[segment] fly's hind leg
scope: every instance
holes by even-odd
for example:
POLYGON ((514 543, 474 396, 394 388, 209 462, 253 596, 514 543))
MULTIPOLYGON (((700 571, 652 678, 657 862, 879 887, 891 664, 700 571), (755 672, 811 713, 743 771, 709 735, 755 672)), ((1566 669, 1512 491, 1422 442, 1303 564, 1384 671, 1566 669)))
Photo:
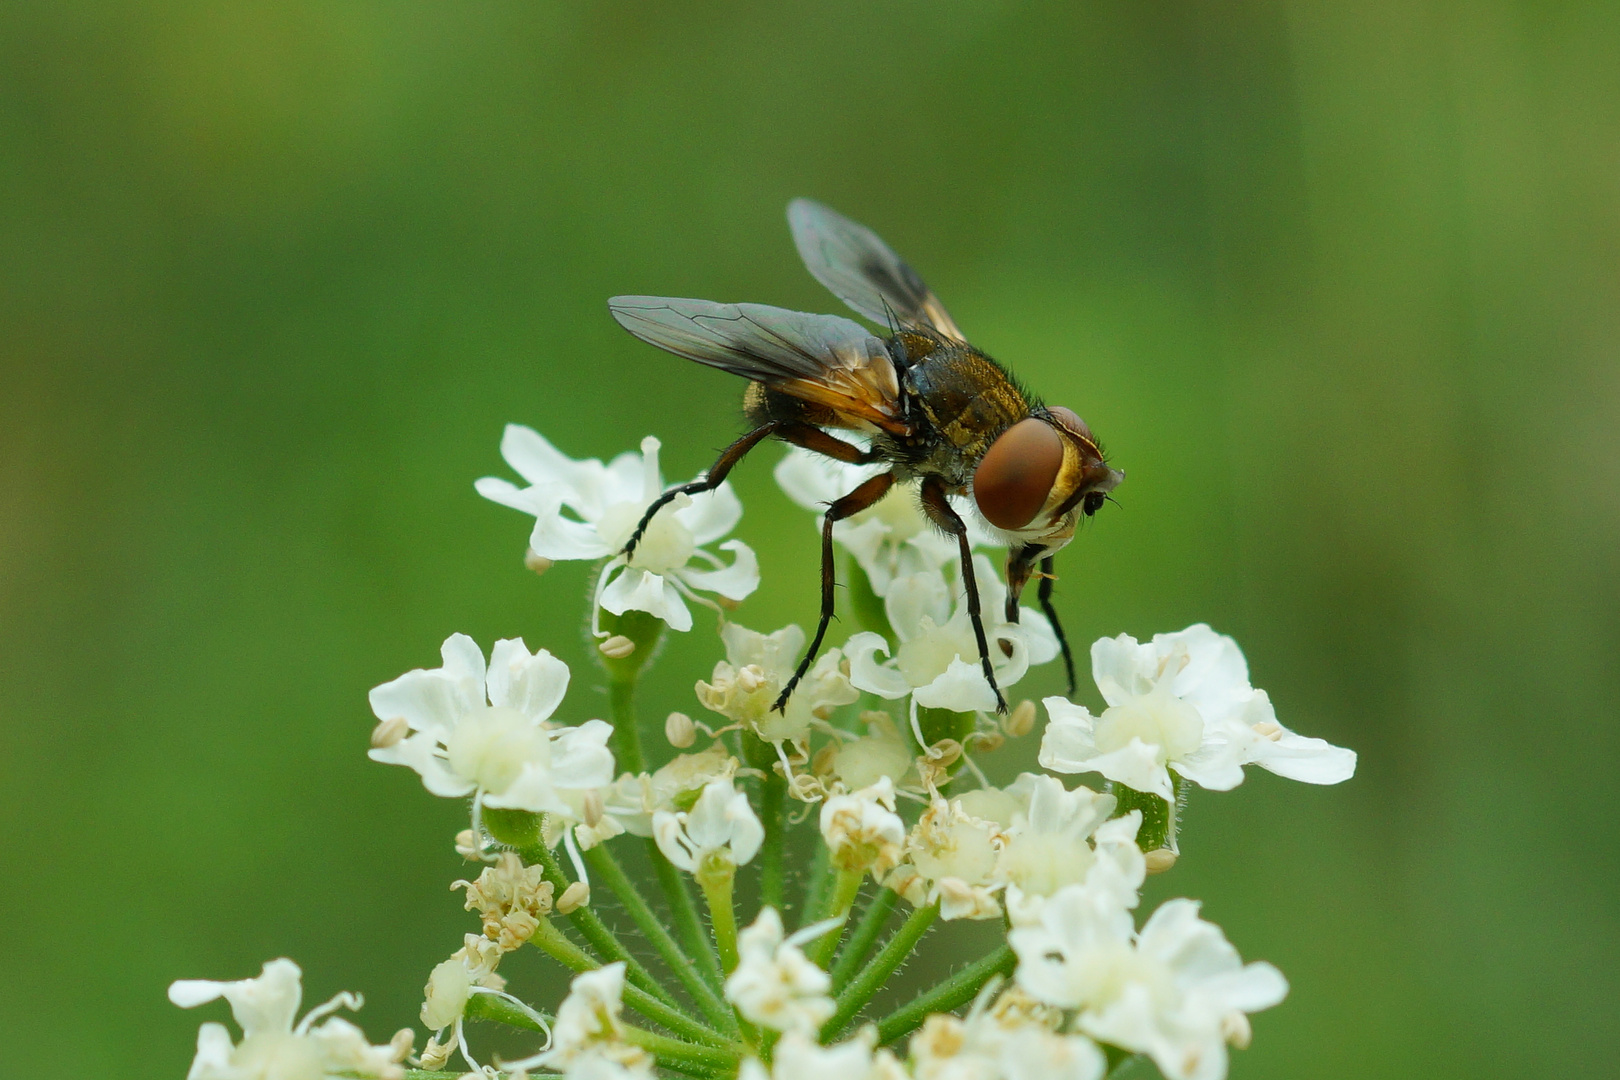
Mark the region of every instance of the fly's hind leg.
MULTIPOLYGON (((893 472, 872 476, 846 495, 830 504, 824 516, 822 535, 822 598, 819 622, 814 638, 796 670, 772 707, 776 712, 784 712, 789 698, 816 658, 834 612, 836 579, 833 546, 833 527, 835 523, 870 507, 886 495, 898 478, 893 472)), ((813 429, 826 438, 860 454, 857 448, 813 429)))
POLYGON ((995 677, 982 617, 980 601, 972 559, 971 545, 965 524, 950 504, 943 485, 936 478, 930 477, 922 482, 921 499, 924 510, 935 524, 956 538, 958 542, 963 582, 966 592, 969 617, 979 651, 982 671, 995 697, 997 713, 1006 714, 1008 709, 995 677))

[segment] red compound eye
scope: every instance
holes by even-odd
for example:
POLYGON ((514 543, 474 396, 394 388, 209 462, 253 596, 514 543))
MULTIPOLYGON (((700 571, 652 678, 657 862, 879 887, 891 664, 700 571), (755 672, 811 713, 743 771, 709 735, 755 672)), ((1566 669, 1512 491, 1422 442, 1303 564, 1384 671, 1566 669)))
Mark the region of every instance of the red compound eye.
POLYGON ((980 510, 991 523, 1005 530, 1019 530, 1028 525, 1046 502, 1063 461, 1063 440, 1052 425, 1043 420, 1028 418, 1012 426, 991 445, 974 473, 974 496, 980 510))

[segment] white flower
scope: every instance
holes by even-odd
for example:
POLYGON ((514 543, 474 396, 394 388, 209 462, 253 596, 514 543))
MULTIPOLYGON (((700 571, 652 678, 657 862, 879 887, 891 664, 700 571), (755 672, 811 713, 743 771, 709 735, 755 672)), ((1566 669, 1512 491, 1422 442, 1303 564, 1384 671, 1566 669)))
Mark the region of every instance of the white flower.
POLYGON ((856 701, 861 696, 841 670, 842 654, 838 649, 825 650, 806 674, 781 713, 771 708, 795 671, 805 644, 805 633, 795 624, 766 635, 729 622, 720 631, 726 650, 726 660, 716 665, 711 682, 698 682, 697 695, 706 708, 744 724, 767 742, 797 741, 807 736, 813 719, 826 719, 835 707, 856 701))
POLYGON ((876 1029, 867 1025, 851 1039, 829 1046, 819 1046, 814 1037, 795 1031, 785 1034, 772 1050, 773 1065, 769 1071, 755 1059, 744 1060, 739 1073, 739 1080, 908 1080, 908 1073, 897 1059, 886 1049, 875 1050, 876 1029))
POLYGON ((478 935, 469 934, 464 936, 464 945, 447 959, 435 966, 424 989, 424 1002, 419 1016, 429 1030, 440 1031, 457 1023, 463 1018, 467 1004, 477 988, 502 989, 505 981, 494 973, 503 951, 498 943, 478 935))
POLYGON ((405 765, 417 770, 430 793, 451 798, 475 794, 482 805, 572 816, 581 792, 611 783, 614 759, 605 744, 613 729, 600 719, 575 727, 554 727, 546 723, 566 692, 570 676, 566 665, 544 650, 531 655, 520 638, 496 642, 487 671, 481 650, 471 638, 455 633, 441 646, 442 668, 414 670, 370 691, 370 705, 380 721, 405 720, 409 736, 369 751, 372 760, 405 765))
POLYGON ((851 794, 833 794, 824 801, 820 813, 820 831, 829 851, 831 865, 839 870, 869 872, 879 879, 897 865, 902 855, 906 838, 905 824, 895 811, 894 784, 888 776, 881 776, 874 784, 851 794))
POLYGON ((623 453, 606 465, 596 459, 576 461, 567 457, 531 428, 508 424, 501 442, 501 455, 531 486, 522 488, 500 478, 483 478, 474 485, 482 496, 537 517, 529 545, 535 555, 548 560, 611 559, 605 574, 623 567, 599 588, 599 606, 617 615, 632 610, 648 612, 678 631, 690 630, 693 621, 682 597, 709 591, 731 600, 743 600, 759 586, 759 572, 754 552, 739 540, 728 541, 719 547, 735 554, 729 566, 702 548, 731 532, 741 515, 741 506, 728 483, 696 496, 679 496, 653 519, 626 567, 619 556, 647 508, 666 489, 658 467, 659 440, 649 437, 642 442, 642 453, 623 453))
POLYGON ((1080 886, 1068 886, 1046 902, 1038 924, 1009 930, 1009 942, 1019 957, 1016 980, 1028 993, 1048 1004, 1078 1011, 1076 1027, 1099 1041, 1150 1055, 1169 1080, 1220 1080, 1227 1072, 1226 1043, 1245 1043, 1248 1029, 1246 1014, 1275 1005, 1287 994, 1287 982, 1273 966, 1261 962, 1245 965, 1217 927, 1198 918, 1198 903, 1180 898, 1163 903, 1136 935, 1129 932, 1129 920, 1080 886))
POLYGON ((1062 773, 1095 772, 1137 790, 1175 799, 1169 770, 1209 790, 1230 790, 1243 780, 1242 765, 1253 763, 1285 777, 1318 784, 1339 783, 1354 774, 1356 753, 1313 738, 1302 737, 1280 726, 1266 693, 1250 687, 1245 659, 1234 640, 1199 623, 1179 633, 1157 635, 1144 645, 1128 635, 1098 640, 1092 647, 1093 676, 1109 708, 1099 717, 1059 696, 1044 699, 1052 720, 1045 733, 1039 759, 1043 766, 1062 773))
POLYGON ((997 851, 1006 838, 995 823, 970 816, 958 801, 936 798, 921 816, 908 837, 905 859, 887 878, 886 884, 917 907, 938 901, 942 920, 998 918, 1003 911, 994 896, 1003 883, 996 878, 997 851))
POLYGON ((654 838, 661 853, 677 868, 696 874, 713 858, 737 866, 748 863, 759 850, 764 837, 763 827, 752 809, 744 792, 737 790, 728 778, 707 783, 690 812, 659 810, 654 813, 652 822, 654 838))
MULTIPOLYGON (((785 940, 781 919, 774 907, 764 907, 754 923, 738 934, 739 964, 725 982, 725 995, 748 1021, 781 1032, 794 1031, 813 1036, 834 1013, 835 1005, 828 993, 831 983, 829 974, 807 959, 798 944, 799 934, 785 940)), ((810 929, 826 931, 826 925, 810 929)))
POLYGON ((847 788, 855 790, 865 789, 887 777, 897 789, 902 789, 906 780, 917 780, 912 751, 900 734, 891 715, 878 711, 869 711, 861 713, 861 720, 867 725, 868 735, 841 744, 833 755, 831 763, 832 772, 847 788))
POLYGON ((229 982, 183 980, 172 983, 167 993, 172 1003, 187 1009, 224 997, 230 1003, 234 1019, 242 1030, 242 1041, 233 1045, 228 1029, 222 1023, 204 1023, 199 1030, 197 1052, 186 1080, 319 1080, 356 1075, 394 1080, 404 1075, 393 1046, 370 1046, 357 1026, 329 1014, 340 1008, 358 1009, 360 998, 344 992, 295 1021, 302 994, 300 968, 288 959, 277 959, 264 964, 260 978, 229 982))
POLYGON ((986 1008, 981 999, 963 1020, 948 1014, 932 1014, 909 1041, 909 1060, 916 1080, 1100 1080, 1107 1068, 1103 1052, 1086 1036, 1060 1034, 1053 1028, 1062 1015, 1031 1002, 1014 987, 1005 991, 994 1008, 986 1008))
MULTIPOLYGON (((855 633, 846 644, 852 685, 891 700, 911 695, 918 706, 965 712, 994 710, 997 701, 982 671, 979 650, 965 602, 965 591, 955 598, 943 574, 935 570, 894 579, 884 600, 886 613, 900 644, 890 660, 878 661, 878 654, 889 656, 890 645, 879 633, 855 633)), ((1056 637, 1044 616, 1023 608, 1019 625, 1003 622, 1006 591, 987 558, 976 556, 974 560, 990 657, 998 685, 1004 689, 1021 679, 1031 664, 1044 663, 1059 654, 1056 637)))
POLYGON ((652 1077, 653 1057, 623 1039, 622 1008, 625 968, 622 960, 578 975, 571 982, 569 995, 564 999, 551 1026, 551 1048, 524 1061, 505 1063, 502 1067, 512 1072, 538 1067, 556 1070, 575 1080, 627 1080, 652 1077))
POLYGON ((1026 921, 1034 911, 1028 905, 1055 893, 1064 886, 1083 883, 1092 890, 1109 890, 1121 907, 1136 907, 1137 891, 1145 878, 1145 860, 1134 839, 1141 819, 1137 812, 1109 821, 1116 804, 1115 797, 1080 787, 1068 792, 1057 778, 1025 773, 1008 790, 1027 796, 1027 802, 1006 826, 1006 839, 998 852, 997 877, 1008 885, 1007 903, 1015 923, 1026 921))

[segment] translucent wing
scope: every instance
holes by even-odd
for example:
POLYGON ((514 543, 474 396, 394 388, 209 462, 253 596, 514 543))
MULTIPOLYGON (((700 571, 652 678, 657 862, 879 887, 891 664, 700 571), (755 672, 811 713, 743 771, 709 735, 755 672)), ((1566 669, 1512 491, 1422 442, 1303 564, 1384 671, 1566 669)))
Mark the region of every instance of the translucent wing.
POLYGON ((895 370, 883 341, 856 322, 838 316, 807 314, 758 304, 722 304, 704 300, 621 295, 608 301, 612 316, 635 337, 672 353, 743 377, 899 433, 909 429, 900 419, 899 388, 895 370))
POLYGON ((921 325, 955 341, 966 341, 960 330, 917 273, 869 229, 812 200, 796 199, 789 204, 788 218, 798 251, 813 276, 855 311, 884 326, 897 318, 902 325, 921 325))

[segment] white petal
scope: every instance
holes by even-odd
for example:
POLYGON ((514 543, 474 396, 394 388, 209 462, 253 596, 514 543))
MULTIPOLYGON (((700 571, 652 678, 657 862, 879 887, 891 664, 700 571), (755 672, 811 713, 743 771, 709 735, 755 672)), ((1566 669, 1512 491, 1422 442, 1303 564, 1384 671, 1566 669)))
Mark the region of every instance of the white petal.
POLYGON ((729 483, 723 483, 713 491, 693 495, 689 505, 675 512, 676 519, 690 531, 698 545, 705 545, 726 536, 735 528, 742 514, 742 505, 729 483))
POLYGON ((197 1049, 193 1062, 187 1075, 187 1080, 222 1080, 233 1075, 231 1059, 234 1048, 229 1032, 224 1025, 216 1022, 209 1022, 201 1025, 198 1032, 197 1049))
POLYGON ((556 561, 577 560, 589 560, 606 557, 615 553, 611 546, 600 536, 594 524, 572 520, 563 516, 560 507, 542 507, 550 512, 538 514, 528 545, 539 555, 556 561))
POLYGON ((1222 1011, 1238 1010, 1248 1014, 1275 1006, 1286 998, 1289 988, 1287 980, 1277 968, 1267 962, 1252 962, 1235 972, 1206 981, 1199 986, 1200 995, 1209 997, 1224 1007, 1222 1011))
POLYGON ((551 765, 560 787, 571 789, 588 789, 608 786, 614 781, 614 758, 607 745, 612 733, 612 725, 597 718, 575 727, 564 727, 552 739, 551 765))
POLYGON ((614 614, 622 614, 628 610, 644 611, 661 619, 674 630, 682 632, 691 630, 692 618, 677 590, 661 576, 647 571, 626 568, 602 592, 599 602, 602 608, 614 614))
POLYGON ((500 447, 501 455, 515 471, 532 485, 551 483, 570 483, 574 477, 577 463, 563 454, 535 430, 521 425, 509 424, 504 429, 500 447))
POLYGON ((1042 767, 1058 772, 1069 773, 1088 771, 1089 767, 1084 764, 1097 756, 1098 752, 1095 742, 1095 729, 1096 719, 1086 707, 1073 703, 1060 696, 1051 696, 1042 700, 1049 714, 1049 722, 1043 734, 1038 760, 1042 767))
POLYGON ((182 1008, 192 1008, 216 1000, 222 996, 229 983, 211 980, 179 980, 169 984, 168 997, 172 1004, 182 1008))
POLYGON ((521 489, 504 478, 486 477, 475 481, 475 489, 481 496, 492 501, 537 517, 544 512, 553 512, 544 508, 561 504, 559 498, 548 494, 545 488, 530 487, 521 489))
POLYGON ((1140 691, 1145 692, 1146 686, 1139 686, 1142 654, 1144 650, 1134 638, 1126 633, 1113 638, 1102 638, 1093 643, 1091 650, 1093 677, 1105 701, 1111 706, 1120 705, 1140 691))
POLYGON ((735 557, 731 565, 721 570, 700 572, 690 571, 681 572, 682 579, 695 590, 714 592, 729 599, 740 601, 752 594, 760 585, 760 574, 756 554, 741 540, 731 540, 720 545, 721 550, 733 552, 735 557))
POLYGON ((1283 777, 1313 784, 1336 784, 1353 777, 1357 763, 1357 754, 1352 750, 1335 746, 1321 739, 1299 735, 1283 729, 1275 740, 1263 737, 1256 738, 1249 752, 1251 761, 1272 772, 1283 777))
POLYGON ((422 731, 388 747, 374 748, 368 751, 368 758, 381 763, 404 765, 419 773, 426 788, 430 793, 440 797, 460 797, 473 793, 477 784, 452 772, 443 756, 439 756, 440 741, 434 734, 422 731))
POLYGON ((491 705, 516 709, 533 721, 543 721, 551 716, 565 695, 570 681, 568 666, 544 649, 530 655, 522 639, 504 639, 496 642, 491 653, 488 677, 488 692, 491 705))
POLYGON ((231 1004, 233 1015, 245 1039, 261 1032, 284 1034, 291 1031, 301 999, 301 971, 293 961, 283 958, 266 962, 258 978, 225 984, 220 992, 231 1004))
POLYGON ((1187 665, 1174 674, 1170 689, 1178 696, 1194 704, 1208 723, 1219 722, 1238 714, 1253 694, 1244 657, 1234 638, 1217 633, 1205 624, 1196 624, 1180 632, 1155 636, 1153 644, 1159 656, 1166 656, 1178 647, 1186 649, 1187 665))
POLYGON ((897 671, 880 663, 876 658, 877 654, 889 655, 889 645, 881 635, 870 632, 863 632, 852 636, 844 646, 844 652, 850 663, 850 683, 857 688, 891 700, 905 697, 912 689, 904 677, 897 671))
POLYGON ((965 662, 960 657, 953 659, 945 671, 926 686, 917 688, 914 692, 917 703, 922 707, 947 709, 958 712, 990 711, 996 708, 996 697, 978 664, 965 662))
POLYGON ((942 573, 936 572, 925 572, 898 578, 891 582, 884 598, 885 611, 893 628, 901 641, 910 640, 921 632, 922 622, 926 617, 936 626, 943 626, 948 622, 951 614, 949 588, 942 573))

